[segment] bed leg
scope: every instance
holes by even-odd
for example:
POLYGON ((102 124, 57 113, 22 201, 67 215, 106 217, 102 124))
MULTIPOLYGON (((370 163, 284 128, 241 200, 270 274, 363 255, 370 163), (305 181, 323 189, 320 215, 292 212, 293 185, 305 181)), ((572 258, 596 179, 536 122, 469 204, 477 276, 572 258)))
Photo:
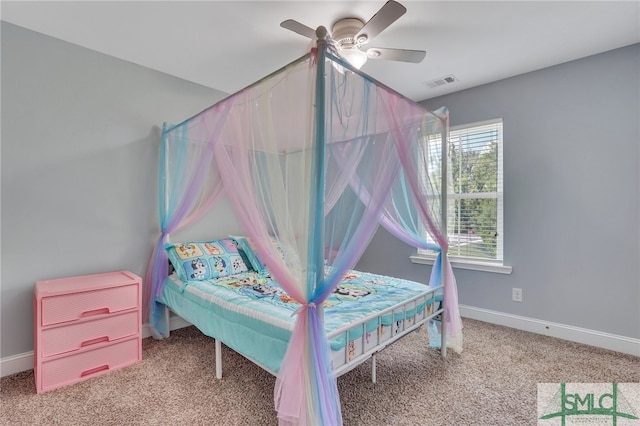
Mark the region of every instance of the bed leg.
POLYGON ((170 310, 168 306, 167 305, 163 305, 164 307, 164 319, 166 326, 166 331, 168 337, 170 334, 170 310))
POLYGON ((376 354, 373 354, 372 357, 372 372, 371 370, 372 378, 372 383, 376 384, 376 354))
POLYGON ((222 369, 221 348, 221 344, 220 340, 214 338, 215 342, 215 356, 216 378, 221 380, 222 376, 222 369))

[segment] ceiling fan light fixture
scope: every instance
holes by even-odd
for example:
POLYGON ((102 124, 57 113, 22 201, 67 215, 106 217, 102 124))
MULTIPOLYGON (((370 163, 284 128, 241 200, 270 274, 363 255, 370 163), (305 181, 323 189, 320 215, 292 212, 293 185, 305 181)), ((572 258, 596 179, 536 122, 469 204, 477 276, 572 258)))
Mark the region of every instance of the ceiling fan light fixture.
POLYGON ((366 53, 355 47, 344 47, 339 50, 339 54, 356 69, 360 69, 367 61, 367 53, 366 53))
MULTIPOLYGON (((323 40, 327 37, 336 49, 341 57, 353 67, 359 69, 370 59, 377 59, 413 63, 420 63, 426 55, 426 51, 390 48, 375 48, 365 49, 364 47, 379 34, 406 13, 407 9, 395 0, 388 0, 367 22, 358 18, 350 17, 340 19, 333 24, 330 37, 324 27, 318 27, 318 32, 305 25, 291 19, 282 22, 281 26, 313 40, 323 40)), ((334 63, 334 67, 344 73, 344 67, 334 63)))

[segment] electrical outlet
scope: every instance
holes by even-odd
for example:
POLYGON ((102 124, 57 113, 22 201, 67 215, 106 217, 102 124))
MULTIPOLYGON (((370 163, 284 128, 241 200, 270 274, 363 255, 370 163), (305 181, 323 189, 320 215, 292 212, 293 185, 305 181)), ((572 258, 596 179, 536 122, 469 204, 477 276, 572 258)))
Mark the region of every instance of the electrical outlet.
POLYGON ((521 288, 512 288, 512 301, 518 302, 522 302, 523 300, 523 293, 521 288))

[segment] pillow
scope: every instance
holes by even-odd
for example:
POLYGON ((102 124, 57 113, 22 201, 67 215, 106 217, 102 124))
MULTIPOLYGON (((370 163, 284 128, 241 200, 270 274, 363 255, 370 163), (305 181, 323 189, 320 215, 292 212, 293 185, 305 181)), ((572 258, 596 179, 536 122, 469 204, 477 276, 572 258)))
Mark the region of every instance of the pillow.
POLYGON ((231 238, 231 239, 236 246, 238 253, 242 259, 248 270, 249 271, 253 271, 255 270, 252 265, 249 259, 243 250, 239 247, 237 242, 235 239, 231 238))
MULTIPOLYGON (((267 265, 258 257, 253 245, 247 237, 239 236, 231 236, 229 237, 236 241, 239 251, 243 252, 243 253, 250 262, 252 269, 260 273, 268 273, 270 272, 267 265)), ((282 259, 285 260, 285 252, 276 239, 271 238, 271 243, 278 252, 282 259)))
POLYGON ((240 236, 231 236, 229 237, 237 243, 237 247, 240 254, 245 256, 249 263, 252 269, 259 273, 263 273, 268 272, 267 268, 257 255, 252 245, 246 237, 240 236))
POLYGON ((237 247, 234 241, 228 238, 204 242, 190 242, 170 244, 165 245, 165 250, 179 277, 183 281, 198 281, 227 276, 248 271, 247 266, 240 255, 237 247))

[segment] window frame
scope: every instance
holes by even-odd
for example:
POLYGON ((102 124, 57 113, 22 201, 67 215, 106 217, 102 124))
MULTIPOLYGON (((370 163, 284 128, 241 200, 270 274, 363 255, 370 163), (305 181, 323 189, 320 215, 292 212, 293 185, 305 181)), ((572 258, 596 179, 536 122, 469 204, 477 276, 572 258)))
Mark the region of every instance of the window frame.
MULTIPOLYGON (((495 199, 497 203, 497 210, 496 227, 499 237, 496 243, 497 258, 495 259, 461 256, 449 254, 449 260, 454 268, 467 269, 508 274, 512 273, 512 268, 504 264, 504 158, 503 154, 504 148, 504 123, 502 118, 493 119, 465 124, 451 127, 449 131, 449 142, 453 133, 472 132, 474 128, 479 131, 484 127, 497 126, 499 131, 497 151, 498 161, 497 191, 486 193, 467 193, 480 195, 480 197, 470 197, 466 194, 447 194, 447 203, 452 199, 477 198, 488 198, 495 199)), ((410 256, 411 262, 421 264, 433 264, 437 255, 427 250, 418 249, 417 254, 410 256)))

